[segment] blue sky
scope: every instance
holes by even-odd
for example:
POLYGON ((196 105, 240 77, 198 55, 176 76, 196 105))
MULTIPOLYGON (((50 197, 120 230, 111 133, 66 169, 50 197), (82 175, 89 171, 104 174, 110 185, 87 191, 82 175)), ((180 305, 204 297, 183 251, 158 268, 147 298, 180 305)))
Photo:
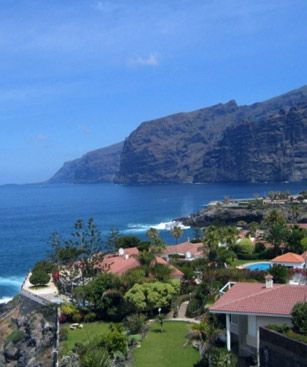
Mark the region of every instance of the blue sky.
POLYGON ((66 161, 76 158, 86 152, 124 139, 142 121, 181 111, 188 111, 235 98, 240 105, 268 98, 307 84, 307 21, 307 0, 64 0, 0 0, 0 183, 19 183, 40 181, 48 178, 66 161))

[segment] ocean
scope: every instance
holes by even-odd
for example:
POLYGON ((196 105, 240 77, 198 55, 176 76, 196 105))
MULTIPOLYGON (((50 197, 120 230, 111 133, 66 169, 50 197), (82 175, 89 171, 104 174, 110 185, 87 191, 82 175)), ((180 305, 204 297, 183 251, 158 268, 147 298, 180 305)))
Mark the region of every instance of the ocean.
MULTIPOLYGON (((49 248, 48 241, 52 232, 58 231, 65 239, 72 231, 72 225, 76 219, 93 217, 103 236, 106 238, 111 228, 116 228, 123 234, 134 234, 144 238, 148 228, 154 227, 160 230, 162 238, 169 243, 174 243, 174 239, 169 234, 167 228, 169 222, 178 217, 186 215, 203 207, 210 201, 222 199, 226 196, 234 198, 245 198, 257 195, 264 195, 270 191, 286 191, 297 193, 307 188, 306 183, 268 183, 266 184, 202 184, 127 186, 109 184, 85 185, 12 185, 0 186, 0 303, 5 302, 18 293, 23 278, 37 260, 44 258, 48 254, 49 248)), ((180 240, 185 240, 193 234, 187 229, 180 240)))

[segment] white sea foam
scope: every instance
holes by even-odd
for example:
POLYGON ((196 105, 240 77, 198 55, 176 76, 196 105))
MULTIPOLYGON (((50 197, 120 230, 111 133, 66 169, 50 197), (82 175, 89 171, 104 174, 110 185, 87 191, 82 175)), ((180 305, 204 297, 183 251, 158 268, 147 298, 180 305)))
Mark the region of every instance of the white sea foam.
POLYGON ((22 283, 24 278, 22 277, 14 276, 10 276, 12 277, 0 277, 0 286, 10 287, 14 288, 18 288, 20 287, 22 283))
POLYGON ((1 298, 0 299, 0 304, 5 304, 12 300, 14 298, 10 297, 3 297, 1 298))
POLYGON ((158 229, 156 230, 163 231, 168 231, 172 229, 173 227, 177 226, 183 229, 188 229, 191 227, 183 225, 181 222, 171 221, 168 222, 162 222, 158 224, 129 224, 127 229, 123 231, 127 233, 145 232, 151 228, 158 229))

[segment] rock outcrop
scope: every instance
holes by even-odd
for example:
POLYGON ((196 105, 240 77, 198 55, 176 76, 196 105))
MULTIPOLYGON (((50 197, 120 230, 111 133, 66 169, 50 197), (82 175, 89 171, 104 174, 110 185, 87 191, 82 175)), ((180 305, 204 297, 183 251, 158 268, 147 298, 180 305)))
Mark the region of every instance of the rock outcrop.
POLYGON ((66 162, 54 176, 48 180, 48 183, 94 183, 113 182, 114 177, 119 172, 120 156, 122 151, 123 143, 119 143, 90 152, 78 159, 68 162, 66 162))

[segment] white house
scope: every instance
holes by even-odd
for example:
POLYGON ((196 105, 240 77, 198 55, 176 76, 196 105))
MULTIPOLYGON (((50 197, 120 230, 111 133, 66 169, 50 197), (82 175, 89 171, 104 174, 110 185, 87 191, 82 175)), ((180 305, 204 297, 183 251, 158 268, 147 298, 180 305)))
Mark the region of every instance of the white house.
POLYGON ((290 252, 287 253, 280 256, 278 256, 273 259, 272 260, 272 264, 275 265, 281 265, 289 268, 300 269, 304 269, 305 267, 305 261, 304 257, 298 254, 290 252))
POLYGON ((211 313, 226 315, 226 326, 227 348, 231 352, 233 343, 238 343, 239 354, 243 356, 252 355, 257 355, 259 366, 259 327, 271 324, 276 324, 285 323, 291 325, 291 311, 296 303, 306 301, 307 297, 307 286, 303 285, 273 284, 273 280, 272 276, 268 275, 264 284, 260 283, 250 283, 246 282, 238 283, 229 283, 221 289, 221 297, 209 309, 211 313))

